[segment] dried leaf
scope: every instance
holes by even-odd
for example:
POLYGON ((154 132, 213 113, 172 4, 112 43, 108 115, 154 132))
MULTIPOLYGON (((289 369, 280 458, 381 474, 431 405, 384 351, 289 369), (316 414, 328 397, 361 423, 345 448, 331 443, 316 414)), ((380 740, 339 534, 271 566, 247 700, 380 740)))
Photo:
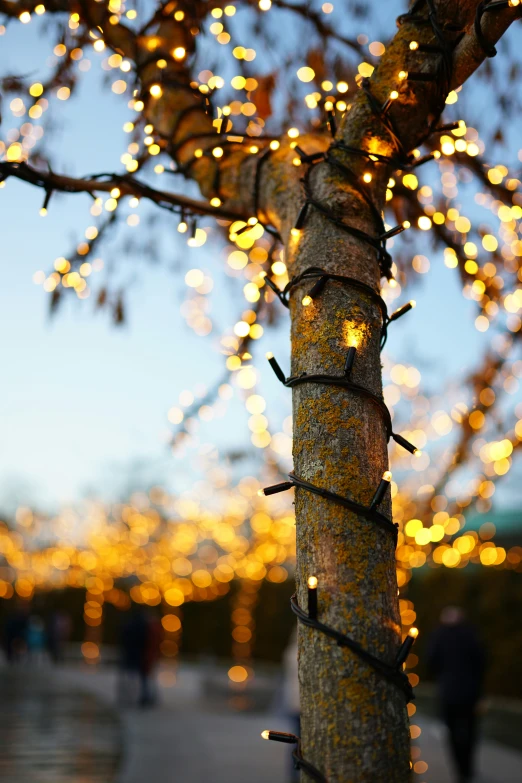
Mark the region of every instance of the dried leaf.
POLYGON ((273 73, 258 79, 258 87, 255 92, 255 101, 257 108, 257 115, 263 119, 268 118, 272 113, 271 97, 275 86, 275 78, 273 73))
POLYGON ((324 59, 324 54, 323 50, 317 49, 313 49, 308 52, 307 59, 306 61, 308 66, 314 70, 316 83, 320 83, 326 79, 326 67, 324 59))
POLYGON ((57 288, 55 288, 51 295, 50 304, 50 315, 54 315, 57 310, 59 305, 61 301, 61 291, 57 288))
POLYGON ((119 296, 116 302, 113 315, 114 320, 115 324, 119 325, 123 324, 125 320, 123 302, 121 296, 119 296))

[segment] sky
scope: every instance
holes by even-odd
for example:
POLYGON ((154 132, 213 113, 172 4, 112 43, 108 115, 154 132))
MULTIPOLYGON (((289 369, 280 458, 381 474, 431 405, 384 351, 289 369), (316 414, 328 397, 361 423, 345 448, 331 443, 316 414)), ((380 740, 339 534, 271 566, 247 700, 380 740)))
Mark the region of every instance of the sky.
MULTIPOLYGON (((46 217, 39 216, 43 191, 12 179, 0 192, 1 252, 2 283, 0 293, 2 390, 0 396, 0 508, 35 504, 51 511, 91 493, 113 499, 138 486, 157 482, 179 490, 193 482, 199 465, 193 454, 181 459, 170 453, 168 412, 184 389, 203 391, 224 373, 224 357, 215 350, 222 330, 232 326, 246 305, 240 293, 245 281, 224 275, 223 241, 211 238, 203 248, 188 248, 164 219, 153 230, 160 262, 153 265, 140 258, 140 251, 125 251, 117 241, 110 241, 99 250, 106 264, 117 261, 121 281, 131 281, 126 298, 126 322, 116 328, 105 311, 96 311, 92 299, 68 301, 52 319, 49 314, 49 297, 31 278, 39 270, 50 270, 55 258, 69 253, 94 221, 88 212, 92 201, 85 195, 53 197, 46 217), (185 293, 184 274, 197 266, 215 279, 211 305, 216 326, 211 337, 197 337, 179 312, 185 293)), ((441 255, 426 248, 432 270, 410 291, 404 291, 398 304, 414 295, 418 308, 391 328, 387 351, 395 360, 416 364, 430 390, 437 390, 476 365, 492 336, 474 330, 475 305, 462 297, 457 274, 444 266, 441 255)), ((80 176, 91 172, 121 170, 119 159, 129 141, 121 128, 132 116, 125 98, 100 87, 102 55, 91 54, 92 70, 86 74, 80 91, 58 108, 55 131, 44 139, 52 150, 55 170, 80 176)), ((291 413, 288 392, 279 385, 262 356, 272 350, 284 368, 289 366, 288 315, 283 312, 276 328, 267 331, 255 347, 254 361, 260 376, 259 390, 268 399, 268 418, 278 424, 291 413)), ((0 72, 34 72, 42 80, 42 65, 51 54, 50 37, 36 34, 36 25, 16 25, 1 41, 0 72)), ((221 419, 200 426, 199 442, 217 444, 221 452, 250 447, 245 408, 233 399, 221 419)), ((508 507, 514 503, 517 474, 514 470, 497 495, 500 505, 508 507)), ((182 181, 165 175, 156 184, 194 194, 182 181)), ((120 237, 134 239, 142 229, 122 227, 120 237)), ((2 132, 11 127, 7 110, 2 132)), ((474 98, 480 100, 480 88, 472 86, 474 98)), ((150 209, 141 206, 142 224, 150 209)))

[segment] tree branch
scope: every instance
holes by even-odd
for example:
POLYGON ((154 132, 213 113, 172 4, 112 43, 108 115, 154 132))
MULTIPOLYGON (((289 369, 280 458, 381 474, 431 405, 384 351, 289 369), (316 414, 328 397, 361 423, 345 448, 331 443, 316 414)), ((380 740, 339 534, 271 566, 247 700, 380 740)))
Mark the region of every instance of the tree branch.
MULTIPOLYGON (((454 51, 454 60, 453 77, 451 83, 452 89, 461 85, 472 75, 486 58, 486 53, 477 38, 474 26, 475 16, 468 22, 466 34, 460 41, 454 51)), ((486 42, 492 46, 496 44, 513 22, 521 18, 522 7, 519 5, 512 7, 498 8, 498 10, 487 12, 482 15, 480 24, 483 36, 486 42)), ((478 2, 472 4, 477 6, 478 2)))
POLYGON ((213 208, 207 203, 169 192, 157 190, 127 174, 106 173, 93 175, 83 178, 75 178, 48 172, 42 172, 26 163, 18 162, 0 162, 0 179, 6 180, 9 176, 16 178, 41 188, 50 193, 54 191, 68 193, 88 193, 92 195, 96 193, 109 192, 114 188, 118 188, 122 196, 129 195, 148 199, 161 208, 176 212, 184 210, 193 214, 210 215, 227 220, 247 220, 247 216, 238 212, 220 207, 213 208))
MULTIPOLYGON (((324 40, 330 38, 339 42, 347 46, 360 55, 364 56, 363 48, 356 39, 347 38, 339 33, 330 25, 324 22, 322 15, 318 12, 313 10, 309 4, 292 4, 284 0, 272 0, 272 5, 296 14, 312 24, 320 37, 324 40)), ((258 0, 247 0, 248 5, 254 7, 258 7, 258 0)))

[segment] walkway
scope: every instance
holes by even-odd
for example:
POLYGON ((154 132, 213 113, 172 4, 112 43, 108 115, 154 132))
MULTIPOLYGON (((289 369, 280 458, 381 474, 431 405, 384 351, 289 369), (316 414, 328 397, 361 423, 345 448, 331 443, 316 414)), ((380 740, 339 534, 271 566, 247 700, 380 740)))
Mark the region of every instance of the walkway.
MULTIPOLYGON (((419 758, 428 764, 428 770, 423 774, 414 776, 414 783, 453 783, 454 779, 446 752, 444 728, 439 722, 416 715, 412 720, 420 727, 422 732, 420 737, 414 744, 420 747, 421 753, 419 758)), ((522 779, 522 754, 495 742, 485 741, 480 745, 477 762, 477 775, 473 783, 520 783, 522 779)))
POLYGON ((0 780, 4 783, 99 783, 108 783, 114 779, 120 763, 121 751, 121 727, 116 715, 105 703, 86 691, 77 692, 55 687, 55 683, 41 672, 33 672, 20 668, 0 671, 0 780))
MULTIPOLYGON (((27 675, 0 670, 0 725, 9 727, 0 731, 0 779, 5 783, 180 783, 287 783, 288 746, 262 741, 259 733, 265 728, 289 729, 282 717, 269 712, 238 711, 246 697, 227 693, 227 680, 224 671, 211 699, 203 681, 210 671, 216 684, 216 670, 182 665, 177 681, 170 669, 161 672, 161 706, 145 710, 130 707, 119 710, 120 732, 115 710, 116 674, 112 669, 68 666, 59 670, 50 669, 27 675)), ((421 749, 418 759, 427 763, 413 778, 413 783, 454 783, 445 756, 443 730, 436 721, 415 715, 413 720, 423 731, 415 744, 421 749)), ((481 747, 477 783, 519 783, 522 779, 522 755, 497 744, 488 742, 481 747)))

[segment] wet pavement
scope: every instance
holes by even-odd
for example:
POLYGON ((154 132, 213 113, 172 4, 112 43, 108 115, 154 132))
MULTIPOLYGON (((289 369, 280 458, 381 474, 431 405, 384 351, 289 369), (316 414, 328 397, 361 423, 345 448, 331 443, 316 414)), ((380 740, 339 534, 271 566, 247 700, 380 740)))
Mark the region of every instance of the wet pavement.
MULTIPOLYGON (((159 705, 149 709, 117 704, 118 678, 116 670, 108 666, 68 665, 60 668, 46 667, 33 671, 27 668, 0 669, 0 780, 4 783, 196 783, 287 783, 290 763, 288 745, 263 742, 259 733, 266 728, 292 730, 285 717, 264 703, 247 707, 247 700, 230 690, 225 668, 183 665, 178 670, 164 669, 159 673, 159 705), (220 687, 210 688, 211 680, 220 687)), ((448 762, 444 732, 440 722, 416 714, 413 721, 422 731, 416 743, 423 763, 414 776, 416 783, 453 783, 454 778, 448 762)), ((522 779, 522 754, 497 743, 484 741, 479 750, 477 783, 519 783, 522 779)))
POLYGON ((0 670, 0 780, 4 783, 110 783, 115 777, 122 754, 121 726, 113 710, 93 695, 78 689, 61 689, 49 672, 33 672, 21 667, 0 670))

